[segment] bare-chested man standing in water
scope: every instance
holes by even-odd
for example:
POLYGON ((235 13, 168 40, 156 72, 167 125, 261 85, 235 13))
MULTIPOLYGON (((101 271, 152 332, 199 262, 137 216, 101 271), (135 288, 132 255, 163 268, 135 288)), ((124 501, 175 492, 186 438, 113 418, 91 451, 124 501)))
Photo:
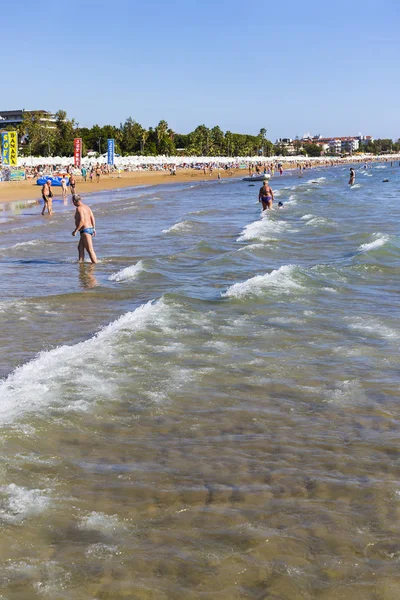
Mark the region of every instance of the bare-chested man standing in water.
POLYGON ((43 216, 47 207, 47 209, 49 215, 53 215, 54 214, 52 210, 52 202, 53 194, 51 188, 51 180, 49 179, 48 178, 42 187, 42 196, 44 203, 43 209, 41 213, 43 216))
POLYGON ((91 209, 81 201, 81 197, 78 195, 73 195, 72 199, 73 203, 76 208, 75 217, 75 230, 71 233, 74 237, 78 231, 80 234, 80 241, 78 245, 79 262, 84 262, 84 252, 87 251, 92 263, 98 263, 97 258, 93 247, 92 236, 95 237, 96 233, 95 226, 95 219, 91 209))

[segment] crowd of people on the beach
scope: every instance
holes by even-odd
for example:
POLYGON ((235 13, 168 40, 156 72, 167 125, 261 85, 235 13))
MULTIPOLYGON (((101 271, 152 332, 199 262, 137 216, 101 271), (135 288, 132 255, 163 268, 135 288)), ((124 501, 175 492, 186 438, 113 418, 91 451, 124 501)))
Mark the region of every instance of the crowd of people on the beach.
POLYGON ((132 172, 141 172, 145 171, 167 173, 174 177, 179 173, 192 169, 209 173, 217 170, 228 171, 239 169, 246 170, 252 174, 267 168, 267 172, 280 172, 287 168, 297 168, 301 170, 312 165, 329 166, 351 163, 361 163, 379 160, 385 162, 399 159, 400 155, 396 155, 376 157, 372 155, 356 155, 344 157, 305 157, 295 156, 255 157, 188 157, 138 156, 116 157, 114 165, 108 165, 106 156, 101 156, 97 158, 89 157, 82 158, 80 166, 73 166, 69 157, 51 157, 46 159, 35 157, 19 158, 19 168, 25 169, 26 178, 33 178, 60 173, 79 175, 84 168, 90 181, 95 181, 98 171, 102 175, 111 175, 132 172))
POLYGON ((88 177, 90 181, 96 180, 99 183, 101 175, 108 175, 117 171, 116 167, 111 166, 98 163, 87 166, 77 167, 71 164, 64 166, 60 164, 47 164, 46 163, 24 168, 26 179, 37 179, 46 176, 64 175, 69 177, 73 175, 81 175, 86 183, 88 177))

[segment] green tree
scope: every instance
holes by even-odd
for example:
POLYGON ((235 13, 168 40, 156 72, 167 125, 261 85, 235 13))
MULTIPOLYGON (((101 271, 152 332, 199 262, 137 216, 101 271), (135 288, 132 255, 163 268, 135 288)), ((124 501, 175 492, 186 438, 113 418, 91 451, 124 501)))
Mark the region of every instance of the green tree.
POLYGON ((73 153, 73 141, 76 136, 75 131, 75 123, 73 119, 71 120, 67 118, 67 114, 63 109, 56 112, 55 131, 55 154, 61 156, 71 156, 73 153))
POLYGON ((288 151, 285 145, 281 143, 280 143, 273 145, 273 154, 277 155, 278 156, 287 156, 288 152, 288 151))
POLYGON ((174 154, 175 150, 175 147, 173 139, 174 135, 173 131, 168 127, 168 124, 165 120, 161 120, 155 128, 157 154, 167 155, 174 154))
POLYGON ((273 143, 269 140, 265 140, 264 143, 264 155, 270 157, 268 156, 272 156, 274 147, 273 143))
POLYGON ((148 132, 144 129, 142 130, 140 144, 141 144, 140 149, 141 154, 144 154, 145 150, 145 147, 148 136, 148 132))
POLYGON ((120 141, 121 151, 127 155, 139 153, 141 151, 143 144, 143 138, 144 128, 130 117, 129 117, 121 127, 120 141))
POLYGON ((311 157, 317 157, 321 156, 322 151, 322 147, 320 145, 313 143, 309 143, 304 145, 304 149, 306 154, 311 157))
POLYGON ((189 152, 190 138, 189 134, 181 134, 175 133, 174 136, 174 141, 176 149, 182 149, 188 152, 189 152))
POLYGON ((150 127, 147 133, 147 139, 146 146, 145 155, 157 155, 157 135, 155 131, 152 127, 150 127))
POLYGON ((41 156, 49 156, 53 155, 56 145, 56 128, 52 123, 48 121, 45 113, 38 111, 33 112, 24 112, 23 121, 21 127, 21 131, 25 137, 30 154, 41 156))
POLYGON ((294 148, 296 152, 296 154, 300 154, 299 153, 302 147, 302 143, 297 136, 293 143, 294 148))
POLYGON ((211 133, 211 142, 214 149, 215 155, 219 156, 223 154, 224 152, 224 134, 220 127, 218 126, 214 126, 211 130, 210 135, 211 133))
POLYGON ((262 155, 265 156, 265 150, 264 146, 266 138, 266 132, 267 132, 266 128, 261 128, 259 134, 259 141, 260 149, 262 149, 262 155))
POLYGON ((232 152, 233 148, 232 143, 232 134, 229 130, 225 132, 224 147, 224 154, 227 156, 232 156, 232 152))
POLYGON ((190 150, 191 154, 200 155, 208 155, 211 139, 210 131, 204 124, 198 126, 190 135, 190 150))

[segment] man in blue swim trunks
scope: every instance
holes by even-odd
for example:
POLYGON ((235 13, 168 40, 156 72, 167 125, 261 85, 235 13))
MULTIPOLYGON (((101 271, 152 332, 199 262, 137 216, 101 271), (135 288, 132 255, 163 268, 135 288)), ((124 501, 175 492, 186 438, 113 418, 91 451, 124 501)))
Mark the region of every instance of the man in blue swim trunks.
POLYGON ((96 236, 95 223, 95 219, 91 209, 81 201, 80 195, 74 194, 72 197, 73 203, 76 208, 75 217, 75 230, 71 233, 74 237, 78 231, 80 234, 80 240, 78 246, 79 262, 84 262, 84 253, 86 249, 92 263, 98 263, 97 258, 93 246, 92 237, 96 236))

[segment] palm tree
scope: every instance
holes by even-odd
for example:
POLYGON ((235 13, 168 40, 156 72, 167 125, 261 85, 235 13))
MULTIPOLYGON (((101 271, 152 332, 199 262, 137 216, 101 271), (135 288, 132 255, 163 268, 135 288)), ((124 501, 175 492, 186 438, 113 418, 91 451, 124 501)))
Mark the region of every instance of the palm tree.
POLYGON ((157 150, 160 152, 164 149, 165 145, 165 141, 168 135, 168 124, 165 120, 161 120, 158 124, 156 128, 155 128, 157 140, 157 150))
POLYGON ((148 135, 148 133, 144 128, 141 135, 141 153, 145 152, 144 151, 145 146, 148 135))
POLYGON ((260 145, 262 150, 262 154, 264 155, 264 144, 266 137, 266 132, 267 132, 266 128, 261 128, 259 134, 260 141, 260 145))

